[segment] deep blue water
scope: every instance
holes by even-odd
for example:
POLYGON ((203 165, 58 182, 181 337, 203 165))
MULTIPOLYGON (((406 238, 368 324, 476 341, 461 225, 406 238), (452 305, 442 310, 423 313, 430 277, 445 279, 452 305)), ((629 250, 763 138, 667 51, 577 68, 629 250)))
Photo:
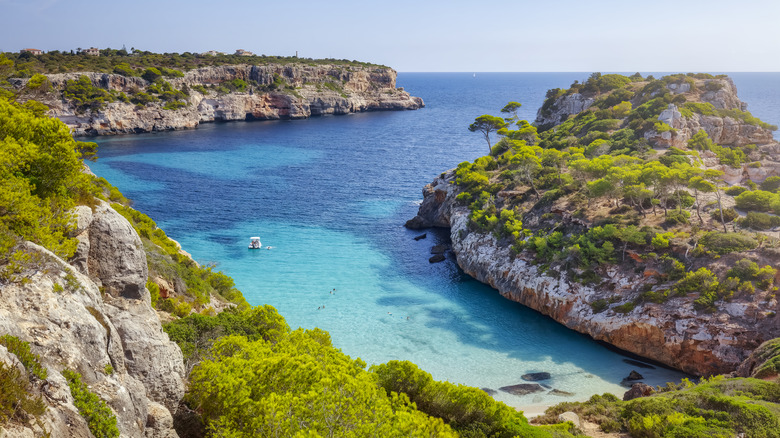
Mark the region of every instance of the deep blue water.
MULTIPOLYGON (((446 238, 443 232, 429 231, 427 240, 414 241, 415 232, 404 229, 402 223, 415 215, 423 186, 444 170, 487 153, 482 137, 465 129, 477 115, 498 112, 510 99, 524 103, 519 115, 532 121, 547 89, 586 79, 586 73, 448 73, 401 73, 397 84, 425 100, 426 108, 416 111, 371 113, 293 121, 245 122, 203 125, 196 130, 98 139, 100 160, 91 167, 133 200, 135 208, 149 215, 201 263, 212 263, 232 277, 251 304, 272 304, 293 327, 319 327, 330 332, 335 346, 372 364, 395 359, 412 360, 439 379, 492 389, 521 382, 521 374, 543 370, 552 373, 551 386, 575 393, 578 400, 606 390, 621 394, 620 380, 634 368, 619 355, 533 311, 500 297, 496 291, 464 275, 453 261, 429 265, 430 247, 446 238), (258 235, 271 250, 247 251, 248 237, 258 235)), ((779 74, 734 74, 735 81, 750 110, 770 123, 780 123, 779 74)), ((549 395, 516 397, 501 393, 496 397, 516 407, 561 402, 562 398, 549 395)), ((680 378, 680 373, 661 369, 641 371, 652 385, 680 378)))

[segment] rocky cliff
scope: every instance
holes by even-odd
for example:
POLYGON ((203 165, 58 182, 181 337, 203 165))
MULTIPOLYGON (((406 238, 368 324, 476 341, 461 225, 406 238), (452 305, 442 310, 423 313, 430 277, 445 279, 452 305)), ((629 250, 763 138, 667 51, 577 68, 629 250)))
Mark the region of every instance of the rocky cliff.
MULTIPOLYGON (((763 342, 780 336, 780 325, 775 315, 780 311, 777 298, 772 296, 765 302, 758 300, 736 300, 711 313, 696 311, 693 306, 693 297, 676 297, 662 304, 647 302, 638 305, 627 314, 610 309, 598 313, 590 303, 613 296, 634 294, 650 277, 648 272, 627 272, 616 265, 608 270, 608 288, 587 286, 571 279, 563 272, 542 269, 529 258, 515 255, 509 246, 501 243, 493 234, 474 232, 468 227, 469 209, 455 201, 459 191, 453 171, 447 171, 422 190, 424 198, 417 216, 406 224, 409 228, 449 227, 453 250, 458 264, 467 274, 495 288, 503 296, 547 315, 569 328, 624 350, 695 375, 708 375, 732 372, 763 342)), ((556 211, 562 221, 578 221, 567 212, 556 211)))
MULTIPOLYGON (((86 421, 79 413, 62 372, 66 369, 77 371, 92 391, 106 401, 117 418, 121 437, 171 438, 178 436, 173 429, 173 416, 185 391, 184 381, 185 373, 181 351, 162 330, 160 320, 150 303, 150 295, 146 288, 147 263, 141 239, 126 219, 104 203, 92 208, 78 206, 76 236, 80 243, 76 254, 70 263, 39 246, 27 241, 24 248, 31 259, 13 281, 4 283, 0 295, 0 333, 10 334, 30 343, 33 352, 41 356, 43 365, 48 369, 48 378, 38 388, 48 406, 38 426, 9 426, 4 435, 0 426, 0 436, 40 436, 42 427, 54 437, 91 437, 86 421)), ((14 357, 0 350, 0 359, 13 365, 14 357)))
MULTIPOLYGON (((721 200, 725 210, 735 206, 735 198, 719 191, 706 197, 687 185, 689 178, 707 168, 723 171, 722 182, 749 186, 780 174, 780 146, 772 137, 771 127, 744 112, 746 105, 738 99, 733 81, 725 77, 676 75, 659 80, 612 78, 593 80, 568 90, 551 90, 535 124, 545 129, 537 140, 510 131, 497 144, 492 155, 458 167, 444 173, 423 189, 424 199, 415 218, 406 223, 408 228, 448 227, 458 265, 471 276, 496 288, 502 296, 537 310, 572 329, 629 352, 696 375, 731 373, 763 342, 780 336, 776 288, 746 286, 748 292, 711 292, 709 308, 702 305, 703 284, 691 292, 675 292, 675 282, 687 272, 703 268, 724 284, 736 284, 730 269, 740 263, 776 267, 780 259, 773 226, 753 229, 741 222, 729 224, 728 238, 742 236, 755 242, 752 250, 716 253, 697 246, 705 233, 720 234, 726 227, 713 212, 721 200), (691 156, 668 166, 687 164, 691 172, 675 189, 680 197, 691 196, 686 208, 666 202, 665 187, 641 176, 649 162, 665 169, 674 153, 691 156), (624 239, 579 240, 591 230, 607 223, 618 229, 631 226, 644 239, 630 244, 624 239), (702 129, 716 145, 708 149, 689 151, 686 142, 702 129), (677 243, 656 246, 650 240, 664 233, 677 243), (724 161, 723 153, 745 152, 740 160, 724 161), (632 203, 633 190, 643 190, 648 199, 632 203), (605 92, 585 92, 596 84, 613 87, 605 92), (677 222, 664 215, 668 212, 684 216, 677 222), (675 263, 679 271, 672 274, 668 264, 675 263), (607 258, 587 258, 599 252, 607 258), (559 152, 575 157, 569 162, 559 152), (624 143, 621 135, 635 138, 624 143), (598 169, 597 163, 611 163, 598 169)), ((770 206, 758 206, 755 211, 770 212, 770 206)), ((737 219, 748 212, 731 210, 737 219)), ((769 220, 780 219, 761 212, 769 220)))
MULTIPOLYGON (((186 106, 178 109, 164 109, 164 101, 139 105, 128 102, 114 101, 94 112, 79 112, 73 101, 61 97, 61 92, 67 81, 86 75, 95 87, 131 96, 148 89, 151 83, 141 78, 102 73, 72 73, 47 75, 53 90, 42 96, 30 96, 50 106, 50 115, 57 117, 71 127, 75 135, 104 135, 160 131, 193 128, 202 123, 219 121, 293 119, 332 114, 337 115, 368 111, 417 109, 425 106, 421 98, 411 96, 401 88, 396 88, 396 72, 390 68, 380 67, 293 64, 295 65, 238 65, 200 68, 186 72, 183 77, 165 78, 177 90, 187 89, 186 106), (250 85, 243 91, 226 92, 215 88, 234 80, 240 80, 250 85)), ((27 81, 15 80, 17 88, 22 89, 27 81)))

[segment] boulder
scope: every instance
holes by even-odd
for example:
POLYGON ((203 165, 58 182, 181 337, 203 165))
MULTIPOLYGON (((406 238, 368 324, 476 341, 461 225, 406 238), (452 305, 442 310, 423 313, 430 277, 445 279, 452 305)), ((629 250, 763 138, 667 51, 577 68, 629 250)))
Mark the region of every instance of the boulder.
POLYGON ((656 391, 652 387, 643 383, 634 383, 628 391, 623 395, 623 400, 626 401, 641 397, 645 397, 650 395, 656 391))
POLYGON ((437 254, 429 258, 429 263, 438 263, 443 261, 447 258, 442 254, 437 254))
POLYGON ((428 238, 427 237, 427 233, 424 233, 414 237, 414 240, 417 241, 428 238))
POLYGON ((576 413, 569 411, 562 413, 558 415, 558 422, 572 422, 576 428, 581 428, 581 422, 579 417, 576 413))
POLYGON ((547 372, 538 372, 534 373, 528 373, 521 376, 522 379, 528 381, 534 381, 547 380, 551 378, 551 375, 547 372))
POLYGON ((574 393, 557 389, 553 389, 546 394, 551 395, 567 397, 573 396, 576 394, 574 393))
POLYGON ((538 384, 534 383, 532 384, 519 384, 501 387, 500 390, 511 394, 520 396, 544 391, 544 388, 538 384))
POLYGON ((485 392, 492 397, 493 396, 497 394, 497 391, 490 388, 481 388, 481 390, 485 392))
POLYGON ((130 223, 125 218, 104 202, 96 208, 91 222, 88 229, 89 235, 89 273, 98 279, 105 291, 113 296, 141 300, 150 303, 150 294, 145 288, 148 272, 146 257, 142 241, 130 223))
POLYGON ((629 376, 625 378, 625 380, 632 381, 641 380, 645 378, 641 375, 641 374, 634 370, 632 370, 629 375, 629 376))
POLYGON ((433 254, 443 254, 449 249, 449 245, 444 244, 440 244, 435 246, 431 248, 430 253, 433 254))

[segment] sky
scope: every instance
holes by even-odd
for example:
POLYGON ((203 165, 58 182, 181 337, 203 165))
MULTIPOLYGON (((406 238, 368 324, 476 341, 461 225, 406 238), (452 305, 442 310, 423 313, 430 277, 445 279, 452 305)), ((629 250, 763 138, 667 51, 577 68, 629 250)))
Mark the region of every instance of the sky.
POLYGON ((376 2, 369 0, 218 1, 190 0, 141 0, 117 2, 109 0, 0 0, 0 51, 14 52, 26 47, 49 51, 92 47, 133 48, 158 52, 191 52, 248 50, 258 54, 358 60, 390 66, 401 72, 463 71, 467 72, 636 71, 731 72, 744 71, 780 71, 780 31, 776 25, 780 14, 780 0, 561 0, 515 1, 408 0, 376 2))

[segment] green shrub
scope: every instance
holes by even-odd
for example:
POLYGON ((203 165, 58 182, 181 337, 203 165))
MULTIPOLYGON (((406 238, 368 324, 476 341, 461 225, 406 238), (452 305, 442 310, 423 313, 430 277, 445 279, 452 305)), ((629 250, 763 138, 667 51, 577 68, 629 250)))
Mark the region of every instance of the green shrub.
POLYGON ((736 186, 736 185, 728 188, 723 192, 728 195, 733 196, 737 196, 744 192, 748 190, 747 188, 740 186, 736 186))
POLYGON ((667 212, 665 223, 671 226, 685 224, 689 223, 690 212, 683 210, 671 210, 667 212))
POLYGON ((146 288, 148 289, 150 293, 151 303, 152 307, 156 309, 157 307, 160 296, 160 290, 158 285, 152 280, 148 280, 146 284, 146 288))
POLYGON ((0 360, 0 426, 9 420, 23 420, 25 413, 36 417, 42 414, 46 411, 46 406, 43 400, 39 397, 30 395, 30 382, 16 367, 7 365, 0 360))
POLYGON ((757 264, 753 261, 749 259, 743 258, 735 263, 732 268, 728 271, 726 275, 730 277, 736 277, 742 280, 751 280, 755 279, 759 272, 759 268, 757 264))
POLYGON ((634 302, 626 302, 626 303, 614 307, 613 309, 615 312, 622 313, 629 313, 635 309, 636 305, 634 302))
MULTIPOLYGON (((727 223, 731 222, 740 216, 733 208, 728 208, 723 210, 723 220, 727 223)), ((715 209, 711 214, 712 219, 719 221, 721 220, 720 209, 715 209)))
POLYGON ((171 101, 166 103, 163 107, 164 110, 175 110, 186 107, 188 106, 187 102, 181 101, 171 101))
POLYGON ((746 217, 738 221, 739 225, 746 228, 750 228, 756 230, 767 230, 775 227, 780 226, 780 216, 771 215, 766 213, 749 211, 746 215, 746 217))
POLYGON ((119 430, 117 426, 117 419, 113 412, 104 401, 100 399, 97 395, 89 390, 88 386, 81 381, 81 375, 73 371, 65 369, 61 374, 67 379, 71 394, 74 399, 74 404, 87 423, 90 431, 97 438, 112 438, 119 437, 119 430))
POLYGON ((591 307, 594 314, 600 313, 607 309, 609 305, 608 301, 604 299, 598 299, 591 303, 590 304, 591 307))
POLYGON ((717 290, 718 285, 717 277, 708 269, 703 267, 694 272, 689 272, 672 287, 672 291, 675 295, 684 296, 693 292, 710 293, 714 294, 717 290))
POLYGON ((192 85, 190 88, 197 91, 202 94, 206 96, 209 92, 207 88, 205 86, 201 85, 197 84, 199 85, 192 85))
POLYGON ((735 197, 736 207, 741 209, 755 211, 760 211, 762 212, 771 210, 771 204, 776 200, 778 195, 771 192, 760 190, 753 191, 746 191, 735 197))
POLYGON ((63 97, 73 103, 78 112, 84 112, 88 110, 95 112, 103 108, 106 103, 114 101, 114 97, 107 90, 94 86, 87 76, 83 75, 76 80, 67 80, 63 92, 63 97))
POLYGON ((129 77, 135 76, 135 72, 129 64, 125 63, 120 63, 116 65, 115 64, 113 71, 113 73, 129 77))
POLYGON ((154 67, 150 67, 145 70, 141 75, 141 77, 151 83, 162 77, 162 73, 159 69, 154 67))
POLYGON ((373 366, 370 371, 376 377, 379 384, 389 396, 394 392, 405 395, 419 410, 433 417, 441 418, 462 436, 473 437, 495 437, 532 436, 543 435, 542 431, 535 431, 522 414, 514 409, 494 400, 482 390, 452 383, 435 381, 430 374, 420 369, 409 361, 391 361, 385 364, 373 366))
POLYGON ((130 99, 131 102, 141 106, 146 105, 150 103, 157 102, 159 99, 155 96, 151 94, 144 92, 139 92, 135 94, 130 99))
POLYGON ((767 178, 759 186, 761 190, 770 192, 777 193, 778 189, 780 189, 780 176, 772 176, 767 178))
POLYGON ((40 356, 31 352, 30 347, 28 342, 23 341, 16 337, 11 335, 0 336, 0 344, 6 347, 9 352, 17 356, 17 357, 27 370, 29 374, 41 380, 46 380, 48 376, 48 370, 40 364, 40 356))
POLYGON ((745 251, 755 249, 758 245, 754 238, 745 234, 737 233, 731 233, 709 232, 704 235, 700 240, 700 244, 709 250, 721 255, 733 252, 745 251))

